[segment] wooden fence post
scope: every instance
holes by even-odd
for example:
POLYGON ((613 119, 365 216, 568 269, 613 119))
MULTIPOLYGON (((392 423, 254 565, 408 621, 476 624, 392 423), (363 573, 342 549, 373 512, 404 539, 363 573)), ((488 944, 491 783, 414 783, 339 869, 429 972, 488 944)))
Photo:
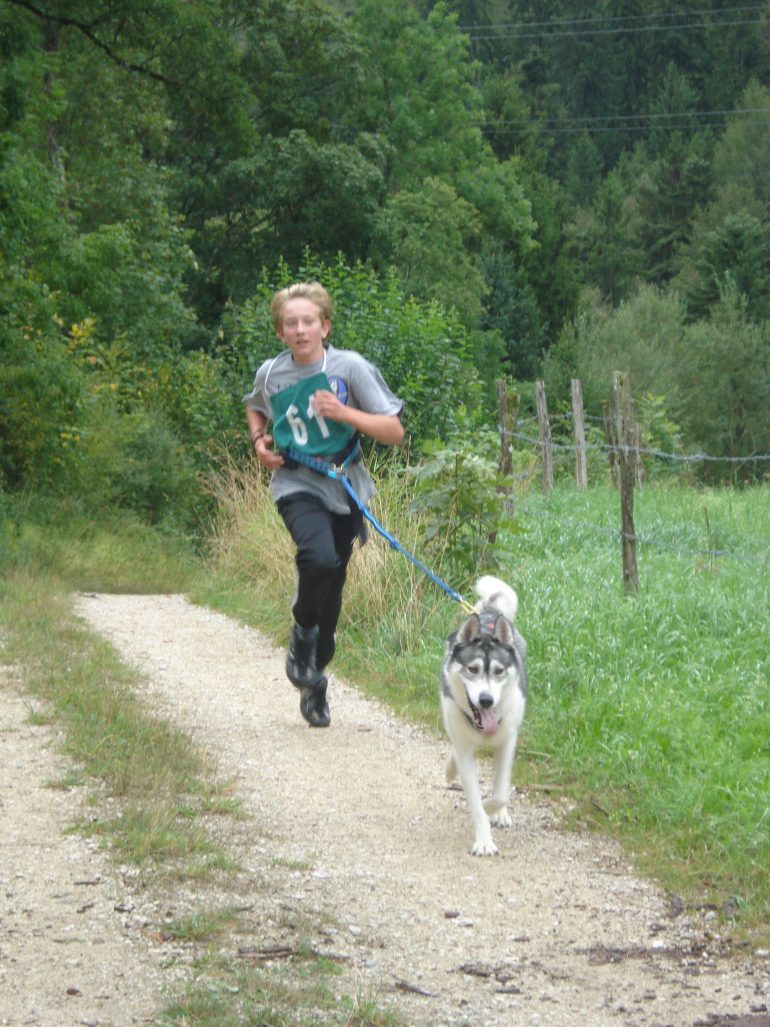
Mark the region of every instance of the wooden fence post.
POLYGON ((636 555, 636 538, 633 517, 634 490, 636 467, 635 429, 628 375, 623 372, 616 371, 613 376, 613 395, 615 432, 618 439, 618 445, 621 510, 621 531, 623 574, 624 587, 627 593, 638 592, 639 582, 636 555))
MULTIPOLYGON (((499 470, 500 474, 506 477, 511 477, 513 472, 512 451, 514 434, 516 430, 520 405, 520 395, 516 392, 508 393, 506 379, 496 379, 499 419, 500 445, 499 470)), ((513 484, 505 490, 504 508, 507 516, 512 516, 514 508, 513 495, 513 484)))
POLYGON ((544 382, 539 379, 536 383, 536 404, 539 426, 542 461, 543 489, 546 494, 553 488, 554 480, 553 453, 552 440, 546 402, 544 382))
POLYGON ((579 379, 571 379, 571 396, 573 420, 573 436, 575 445, 576 461, 576 485, 578 489, 586 489, 588 483, 587 472, 586 445, 584 423, 584 415, 581 385, 579 379))
POLYGON ((617 488, 619 484, 618 459, 617 453, 618 441, 616 437, 615 428, 612 417, 609 401, 602 401, 603 427, 608 458, 608 462, 612 484, 617 488))

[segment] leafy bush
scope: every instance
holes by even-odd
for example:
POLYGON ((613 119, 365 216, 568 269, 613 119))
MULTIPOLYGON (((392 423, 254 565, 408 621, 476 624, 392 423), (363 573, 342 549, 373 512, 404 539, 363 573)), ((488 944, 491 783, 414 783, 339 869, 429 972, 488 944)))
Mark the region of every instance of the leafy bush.
POLYGON ((33 302, 15 307, 4 319, 0 314, 0 480, 13 488, 29 485, 52 487, 66 487, 77 459, 76 449, 82 416, 82 382, 52 321, 45 323, 45 311, 33 302))
POLYGON ((686 316, 684 305, 677 296, 650 286, 644 286, 614 310, 593 296, 589 298, 574 323, 564 329, 553 351, 547 358, 545 378, 550 397, 567 400, 569 396, 569 378, 580 378, 586 409, 597 411, 602 401, 611 397, 613 370, 625 371, 629 376, 634 395, 647 391, 676 400, 677 369, 686 316))
MULTIPOLYGON (((728 284, 708 320, 687 325, 685 306, 675 294, 644 286, 614 311, 599 302, 585 309, 572 326, 565 330, 546 363, 546 383, 556 397, 565 398, 571 376, 580 378, 587 410, 595 410, 611 393, 611 368, 628 373, 633 393, 637 398, 637 413, 645 444, 672 452, 682 449, 704 451, 711 456, 733 458, 767 452, 770 445, 770 353, 766 339, 766 325, 756 325, 747 314, 747 300, 728 284)), ((699 466, 700 475, 713 480, 732 476, 736 468, 713 460, 699 466)), ((743 465, 742 473, 756 474, 750 461, 743 465)))
POLYGON ((505 555, 500 532, 515 532, 515 521, 507 515, 502 492, 510 488, 511 480, 500 473, 495 461, 486 455, 497 443, 493 433, 484 433, 478 440, 475 452, 466 445, 461 448, 436 444, 426 447, 426 459, 411 471, 414 484, 413 510, 420 515, 422 539, 427 552, 439 557, 453 577, 468 585, 482 568, 490 569, 498 566, 505 555))
POLYGON ((83 439, 80 492, 93 509, 120 507, 139 513, 148 522, 155 523, 169 519, 181 525, 191 525, 200 511, 203 500, 193 461, 162 414, 140 410, 126 414, 103 403, 83 439))

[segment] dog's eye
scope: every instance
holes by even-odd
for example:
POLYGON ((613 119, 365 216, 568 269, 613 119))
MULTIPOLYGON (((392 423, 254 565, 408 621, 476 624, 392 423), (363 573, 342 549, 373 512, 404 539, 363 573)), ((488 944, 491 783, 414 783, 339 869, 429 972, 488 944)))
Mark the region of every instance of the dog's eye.
POLYGON ((479 662, 475 662, 468 665, 466 669, 467 674, 472 677, 476 677, 480 675, 483 668, 483 664, 479 662))
POLYGON ((502 678, 505 674, 505 668, 501 665, 497 664, 492 668, 493 674, 495 678, 502 678))

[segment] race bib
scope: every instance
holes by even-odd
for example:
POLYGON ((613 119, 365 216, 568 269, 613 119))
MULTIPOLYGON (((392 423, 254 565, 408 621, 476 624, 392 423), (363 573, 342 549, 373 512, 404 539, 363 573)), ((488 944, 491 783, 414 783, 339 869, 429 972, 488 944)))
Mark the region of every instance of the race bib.
POLYGON ((308 455, 322 457, 336 454, 344 450, 355 431, 348 425, 325 419, 314 412, 311 401, 313 395, 317 390, 332 391, 329 381, 324 373, 318 373, 270 396, 273 409, 273 434, 278 450, 285 450, 291 446, 308 455))

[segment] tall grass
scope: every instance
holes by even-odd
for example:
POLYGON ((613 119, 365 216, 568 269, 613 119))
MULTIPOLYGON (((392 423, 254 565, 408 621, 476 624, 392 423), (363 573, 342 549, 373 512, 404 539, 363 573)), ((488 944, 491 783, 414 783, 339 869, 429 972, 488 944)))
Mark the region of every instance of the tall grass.
POLYGON ((647 866, 683 891, 719 905, 728 895, 737 897, 746 923, 767 924, 770 900, 766 870, 770 857, 770 647, 768 641, 770 598, 770 503, 767 489, 697 491, 663 486, 638 492, 635 531, 649 542, 639 545, 640 594, 626 598, 620 587, 617 496, 611 489, 577 493, 571 489, 556 490, 548 499, 529 497, 526 516, 530 528, 519 542, 519 557, 512 574, 521 596, 522 628, 529 640, 533 685, 525 743, 548 754, 552 774, 601 795, 612 825, 626 834, 647 866))
POLYGON ((199 560, 191 538, 165 526, 150 526, 135 513, 118 509, 94 514, 75 499, 67 497, 54 498, 33 494, 8 497, 0 493, 0 574, 27 573, 37 578, 45 576, 62 587, 87 591, 133 592, 139 594, 181 591, 189 588, 199 569, 199 560))
MULTIPOLYGON (((520 596, 519 625, 529 644, 530 698, 514 780, 549 784, 575 797, 580 811, 603 810, 601 828, 622 837, 646 870, 694 902, 720 904, 729 897, 737 898, 743 926, 759 931, 769 923, 770 889, 766 868, 770 862, 770 623, 770 496, 767 488, 699 491, 681 486, 654 485, 637 493, 636 511, 641 589, 636 596, 624 595, 619 536, 619 498, 613 488, 600 486, 584 492, 561 486, 545 497, 533 493, 517 497, 518 532, 504 542, 511 561, 496 572, 514 585, 520 596)), ((439 731, 437 674, 446 635, 461 615, 456 606, 404 558, 375 536, 351 561, 335 669, 421 723, 439 731)), ((233 471, 219 483, 219 509, 206 598, 223 602, 282 641, 287 631, 294 576, 292 547, 261 478, 233 471)), ((408 515, 408 485, 393 473, 380 482, 374 512, 391 533, 441 575, 441 555, 420 553, 419 525, 408 515)))

